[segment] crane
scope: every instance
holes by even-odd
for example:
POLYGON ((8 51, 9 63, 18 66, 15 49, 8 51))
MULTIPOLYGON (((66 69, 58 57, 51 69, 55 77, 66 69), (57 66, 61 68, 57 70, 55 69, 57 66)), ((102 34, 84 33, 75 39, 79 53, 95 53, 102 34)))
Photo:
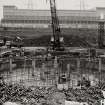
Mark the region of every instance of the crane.
POLYGON ((52 23, 53 37, 51 39, 51 46, 50 46, 53 51, 64 51, 64 46, 63 44, 64 40, 63 42, 63 37, 61 37, 61 31, 59 23, 59 21, 56 10, 56 4, 55 0, 50 0, 50 4, 51 14, 52 23))
POLYGON ((98 46, 100 49, 104 49, 105 48, 104 37, 104 32, 105 34, 104 29, 104 23, 105 25, 104 14, 102 13, 101 12, 100 17, 98 23, 98 34, 99 32, 98 39, 98 46))

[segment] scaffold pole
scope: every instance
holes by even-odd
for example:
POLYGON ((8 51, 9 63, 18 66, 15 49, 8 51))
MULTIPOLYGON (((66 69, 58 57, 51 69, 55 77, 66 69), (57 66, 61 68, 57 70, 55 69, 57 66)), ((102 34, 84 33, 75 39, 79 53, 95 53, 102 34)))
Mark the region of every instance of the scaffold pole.
POLYGON ((102 80, 101 75, 102 69, 102 65, 101 58, 99 58, 99 84, 101 85, 102 80))

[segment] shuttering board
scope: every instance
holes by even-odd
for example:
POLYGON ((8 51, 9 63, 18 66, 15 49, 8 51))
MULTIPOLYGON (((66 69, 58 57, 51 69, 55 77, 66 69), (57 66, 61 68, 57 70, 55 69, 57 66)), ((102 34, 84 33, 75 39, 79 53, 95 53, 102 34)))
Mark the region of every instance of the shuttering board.
POLYGON ((88 105, 88 104, 83 102, 82 104, 82 102, 80 103, 81 102, 69 101, 65 101, 65 105, 88 105))

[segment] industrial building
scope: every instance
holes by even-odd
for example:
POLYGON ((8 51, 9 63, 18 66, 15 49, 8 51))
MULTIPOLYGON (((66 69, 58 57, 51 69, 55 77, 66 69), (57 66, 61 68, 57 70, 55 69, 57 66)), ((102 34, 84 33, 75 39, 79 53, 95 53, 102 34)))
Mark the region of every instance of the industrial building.
MULTIPOLYGON (((4 27, 15 27, 32 28, 46 28, 51 27, 51 15, 50 10, 37 10, 23 9, 19 9, 15 6, 4 6, 3 9, 3 17, 1 21, 1 25, 4 27)), ((88 28, 93 29, 91 28, 95 29, 98 27, 97 22, 99 20, 100 16, 100 14, 104 14, 105 16, 105 8, 99 7, 98 7, 94 10, 57 10, 58 18, 59 16, 60 26, 62 28, 88 28)))

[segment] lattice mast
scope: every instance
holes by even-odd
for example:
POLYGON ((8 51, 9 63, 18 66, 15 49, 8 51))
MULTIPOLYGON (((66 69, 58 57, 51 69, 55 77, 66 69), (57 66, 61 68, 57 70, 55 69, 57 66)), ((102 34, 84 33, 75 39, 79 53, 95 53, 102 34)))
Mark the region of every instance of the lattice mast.
POLYGON ((98 39, 98 47, 103 49, 104 47, 105 49, 104 40, 104 33, 105 35, 104 28, 104 22, 105 24, 104 14, 102 12, 100 15, 100 18, 98 22, 98 34, 99 32, 98 39))
POLYGON ((86 5, 84 0, 80 0, 80 10, 85 10, 86 9, 86 5))
POLYGON ((28 0, 27 8, 29 9, 33 9, 33 0, 28 0))
POLYGON ((56 4, 55 0, 50 0, 50 4, 51 14, 52 23, 53 35, 53 39, 51 40, 52 44, 53 50, 63 50, 64 49, 62 45, 63 39, 63 37, 61 37, 61 32, 60 28, 59 21, 56 10, 56 4))

